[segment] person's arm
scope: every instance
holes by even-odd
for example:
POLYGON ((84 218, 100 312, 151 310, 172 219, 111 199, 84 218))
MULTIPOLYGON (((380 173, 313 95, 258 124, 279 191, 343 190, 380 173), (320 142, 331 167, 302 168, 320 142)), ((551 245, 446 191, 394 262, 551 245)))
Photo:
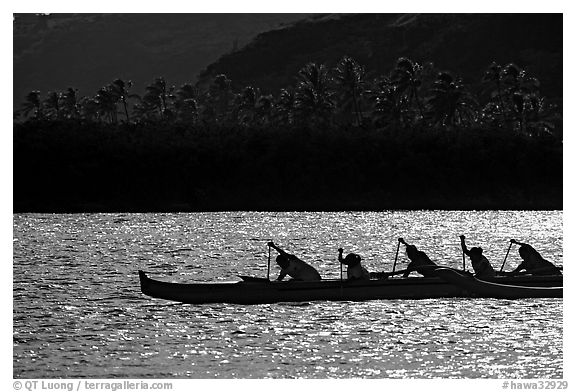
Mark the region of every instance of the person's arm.
POLYGON ((281 254, 285 254, 287 253, 275 245, 271 240, 267 245, 272 248, 273 248, 281 254))
POLYGON ((468 256, 470 256, 469 251, 465 243, 465 236, 463 235, 460 236, 461 242, 462 251, 468 256))
MULTIPOLYGON (((402 276, 405 278, 406 278, 409 276, 410 272, 414 270, 411 266, 412 264, 412 262, 410 262, 407 268, 402 276)), ((407 244, 403 238, 398 238, 399 243, 401 243, 405 245, 407 247, 410 245, 408 244, 407 244)))
POLYGON ((514 239, 511 239, 510 242, 515 244, 520 245, 519 251, 523 249, 533 255, 536 256, 541 259, 544 260, 542 256, 540 254, 535 248, 530 245, 526 243, 520 242, 514 239))
POLYGON ((283 270, 282 269, 277 279, 275 280, 279 281, 283 280, 286 275, 287 275, 285 271, 283 270))
POLYGON ((413 267, 413 262, 410 262, 407 267, 403 275, 401 275, 405 278, 407 278, 411 272, 415 270, 413 267))
POLYGON ((552 263, 551 263, 547 260, 532 246, 526 243, 523 243, 515 240, 511 240, 511 242, 514 241, 513 243, 520 245, 519 251, 524 250, 525 253, 529 254, 529 257, 538 262, 539 264, 542 263, 546 264, 547 263, 554 264, 552 263))
POLYGON ((523 260, 519 266, 518 264, 518 267, 512 271, 508 272, 505 272, 506 275, 514 275, 518 274, 521 270, 526 269, 524 261, 523 260))
POLYGON ((511 239, 510 241, 511 243, 516 244, 522 246, 529 246, 528 244, 520 242, 514 239, 511 239))

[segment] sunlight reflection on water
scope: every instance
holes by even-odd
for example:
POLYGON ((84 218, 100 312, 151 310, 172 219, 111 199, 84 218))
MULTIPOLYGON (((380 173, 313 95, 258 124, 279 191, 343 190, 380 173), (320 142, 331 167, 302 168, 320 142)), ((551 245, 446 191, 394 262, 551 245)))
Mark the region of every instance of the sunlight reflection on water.
MULTIPOLYGON (((222 304, 193 306, 152 299, 141 295, 136 270, 145 269, 153 276, 176 281, 238 280, 237 274, 266 276, 267 251, 265 244, 269 239, 314 265, 324 277, 338 277, 337 248, 362 254, 365 266, 372 271, 390 270, 399 235, 419 247, 440 263, 460 267, 462 260, 457 235, 466 234, 470 246, 481 246, 496 269, 500 266, 511 237, 529 242, 556 265, 562 265, 562 212, 487 211, 483 212, 402 211, 398 212, 283 213, 123 214, 52 215, 14 214, 14 377, 31 378, 84 377, 162 378, 167 377, 218 378, 348 378, 459 377, 482 378, 562 378, 562 299, 536 299, 517 301, 470 299, 289 303, 249 306, 222 304)), ((507 270, 519 262, 517 252, 510 253, 507 270)))

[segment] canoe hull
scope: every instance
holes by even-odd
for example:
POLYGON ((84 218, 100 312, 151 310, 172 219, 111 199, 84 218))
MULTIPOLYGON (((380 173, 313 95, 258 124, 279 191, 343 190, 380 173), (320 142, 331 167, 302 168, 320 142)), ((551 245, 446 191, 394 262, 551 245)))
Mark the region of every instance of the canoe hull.
MULTIPOLYGON (((141 289, 144 294, 156 298, 192 304, 217 303, 260 304, 284 302, 323 301, 357 301, 387 299, 417 299, 463 297, 478 296, 468 290, 439 278, 402 278, 383 280, 356 281, 325 280, 316 282, 282 281, 244 281, 232 283, 203 283, 185 284, 160 281, 149 278, 143 271, 139 271, 141 289)), ((539 282, 543 285, 550 285, 551 281, 540 278, 539 282)), ((526 281, 526 277, 519 280, 526 281)))
POLYGON ((510 283, 506 284, 482 280, 469 276, 464 275, 454 270, 446 268, 440 268, 434 271, 441 279, 458 287, 474 296, 483 297, 505 299, 536 298, 563 298, 563 286, 556 287, 526 286, 510 283))

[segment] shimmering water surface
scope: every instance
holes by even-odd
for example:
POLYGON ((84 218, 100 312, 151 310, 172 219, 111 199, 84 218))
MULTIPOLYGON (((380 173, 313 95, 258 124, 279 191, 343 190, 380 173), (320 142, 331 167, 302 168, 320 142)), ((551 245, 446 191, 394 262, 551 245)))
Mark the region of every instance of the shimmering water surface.
MULTIPOLYGON (((19 378, 104 378, 111 377, 134 378, 354 378, 561 378, 563 374, 563 303, 561 299, 498 300, 483 299, 385 300, 361 302, 315 302, 246 306, 225 304, 187 305, 149 298, 140 293, 137 270, 144 269, 153 277, 173 281, 236 281, 238 274, 266 276, 267 252, 266 243, 269 239, 312 264, 326 277, 339 278, 338 247, 361 254, 369 271, 390 271, 399 235, 428 253, 438 263, 461 267, 462 259, 458 235, 466 233, 469 246, 481 246, 495 268, 500 268, 511 237, 531 243, 546 258, 562 266, 562 212, 478 212, 404 211, 397 212, 329 213, 271 213, 235 212, 184 214, 14 214, 14 338, 13 375, 19 378)), ((520 261, 516 250, 511 252, 506 267, 512 269, 520 261)))

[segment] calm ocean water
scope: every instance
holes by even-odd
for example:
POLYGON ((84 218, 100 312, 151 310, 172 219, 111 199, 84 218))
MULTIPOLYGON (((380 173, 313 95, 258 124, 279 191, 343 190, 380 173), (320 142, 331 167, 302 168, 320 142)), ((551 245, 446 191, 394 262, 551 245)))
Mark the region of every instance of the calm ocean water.
MULTIPOLYGON (((468 246, 481 246, 494 267, 499 269, 511 237, 531 243, 544 257, 560 266, 563 262, 562 212, 491 211, 487 212, 403 211, 396 212, 280 213, 231 212, 187 214, 14 214, 13 371, 14 378, 350 378, 563 378, 563 301, 558 299, 501 300, 485 299, 452 299, 349 302, 314 302, 248 306, 224 304, 188 305, 153 299, 140 294, 137 269, 146 270, 151 277, 174 281, 236 281, 238 274, 266 277, 267 241, 272 238, 278 245, 314 265, 324 277, 339 278, 338 247, 361 254, 369 271, 390 271, 399 235, 428 253, 438 263, 458 267, 463 263, 457 235, 466 234, 468 246)), ((516 250, 511 252, 505 269, 512 269, 520 261, 516 250)), ((399 261, 407 260, 402 252, 399 261)))

